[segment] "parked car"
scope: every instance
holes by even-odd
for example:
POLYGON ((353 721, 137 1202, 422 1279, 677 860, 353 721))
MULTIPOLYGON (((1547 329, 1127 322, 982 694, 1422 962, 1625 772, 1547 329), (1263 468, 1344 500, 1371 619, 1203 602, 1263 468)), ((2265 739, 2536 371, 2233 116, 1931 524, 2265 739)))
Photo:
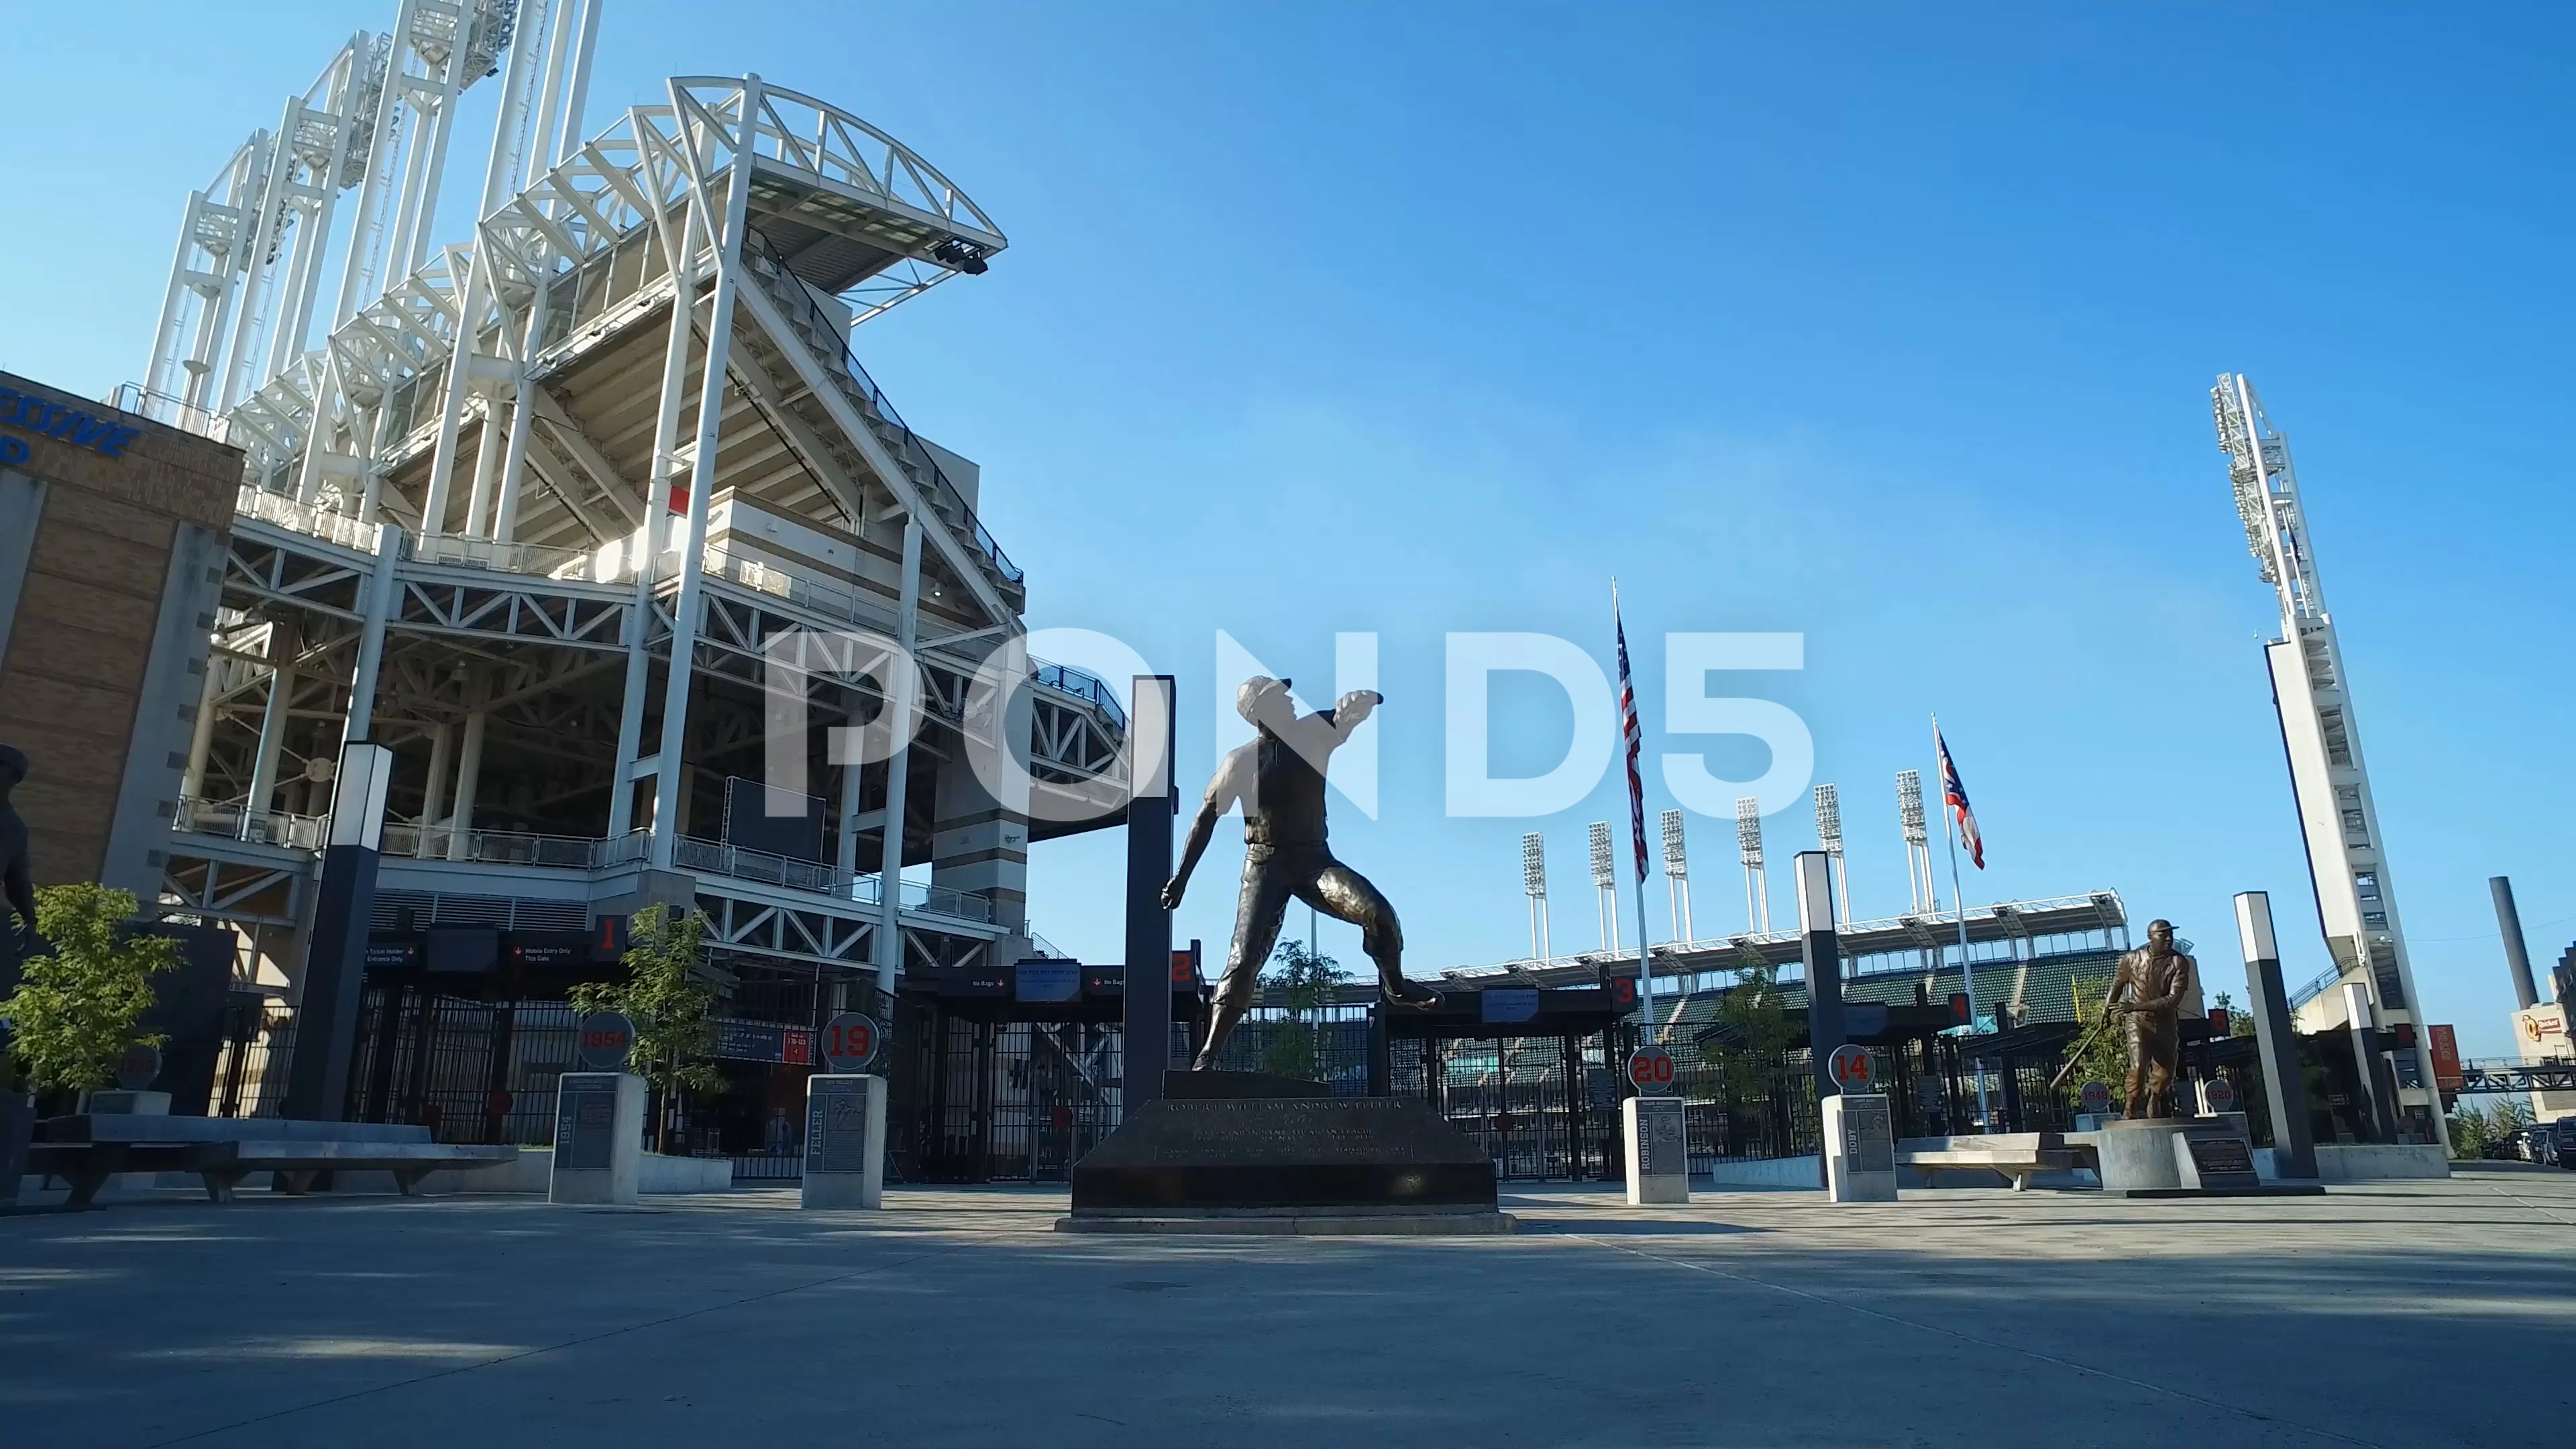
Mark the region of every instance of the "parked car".
POLYGON ((2551 1158, 2557 1165, 2576 1172, 2576 1115, 2561 1118, 2544 1130, 2550 1138, 2551 1158))
POLYGON ((2552 1165, 2560 1160, 2556 1147, 2556 1124, 2535 1124, 2523 1128, 2515 1134, 2516 1155, 2522 1160, 2541 1165, 2552 1165))

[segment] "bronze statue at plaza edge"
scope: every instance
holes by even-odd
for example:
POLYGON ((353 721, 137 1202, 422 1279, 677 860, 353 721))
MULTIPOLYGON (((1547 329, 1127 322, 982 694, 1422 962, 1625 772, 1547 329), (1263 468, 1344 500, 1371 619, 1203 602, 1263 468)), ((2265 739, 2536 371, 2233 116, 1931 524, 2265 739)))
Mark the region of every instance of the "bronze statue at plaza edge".
POLYGON ((1401 975, 1402 934, 1394 908, 1369 880, 1334 858, 1327 843, 1325 771, 1329 757, 1383 700, 1374 690, 1346 693, 1333 708, 1298 716, 1288 681, 1256 675, 1238 687, 1237 709, 1257 729, 1256 739, 1229 752, 1219 764, 1191 826, 1181 860, 1160 898, 1165 909, 1177 908, 1218 820, 1238 802, 1244 810, 1246 855, 1234 932, 1224 975, 1217 989, 1208 1035, 1193 1063, 1193 1070, 1210 1070, 1225 1042, 1252 1004, 1291 897, 1362 929, 1364 950, 1378 968, 1385 997, 1391 1002, 1419 1007, 1438 1003, 1438 993, 1401 975))
POLYGON ((2115 1014, 2123 1021, 2128 1048, 2124 1114, 2131 1121, 2168 1116, 2170 1088, 2179 1078, 2178 1008, 2196 980, 2196 961, 2177 946, 2170 921, 2159 919, 2149 924, 2147 945, 2123 953, 2104 1003, 2106 1019, 2115 1014))

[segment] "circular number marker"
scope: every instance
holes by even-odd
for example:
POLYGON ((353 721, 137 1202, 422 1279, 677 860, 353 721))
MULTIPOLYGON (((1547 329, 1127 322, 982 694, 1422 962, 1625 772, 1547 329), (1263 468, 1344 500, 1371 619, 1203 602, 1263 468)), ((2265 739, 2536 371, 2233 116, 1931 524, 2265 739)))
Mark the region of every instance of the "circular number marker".
POLYGON ((1676 1065, 1673 1055, 1663 1047, 1650 1045, 1640 1049, 1629 1059, 1628 1070, 1631 1083, 1642 1095, 1667 1095, 1675 1091, 1676 1065))
POLYGON ((880 1038, 879 1025, 871 1018, 858 1012, 843 1012, 832 1017, 825 1027, 822 1039, 822 1052, 826 1063, 836 1074, 862 1071, 877 1054, 880 1038))

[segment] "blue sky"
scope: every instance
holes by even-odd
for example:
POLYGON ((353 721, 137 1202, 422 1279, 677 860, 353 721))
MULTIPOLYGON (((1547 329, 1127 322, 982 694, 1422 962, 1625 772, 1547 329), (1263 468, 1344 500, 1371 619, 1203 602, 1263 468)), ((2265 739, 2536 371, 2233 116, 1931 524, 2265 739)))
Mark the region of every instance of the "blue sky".
MULTIPOLYGON (((609 0, 592 110, 659 99, 663 75, 752 71, 867 115, 948 171, 1012 238, 995 265, 862 328, 857 349, 914 423, 983 464, 987 520, 1031 577, 1031 623, 1113 633, 1183 679, 1183 775, 1205 777, 1215 629, 1312 685, 1330 678, 1336 629, 1381 634, 1383 808, 1374 823, 1343 809, 1336 846, 1398 903, 1417 970, 1493 960, 1527 949, 1516 838, 1549 832, 1562 948, 1593 937, 1580 880, 1584 823, 1625 815, 1615 768, 1585 804, 1539 822, 1442 816, 1441 640, 1451 630, 1549 631, 1609 658, 1608 580, 1622 580, 1648 727, 1650 811, 1667 804, 1650 757, 1677 746, 1749 777, 1763 761, 1752 743, 1662 737, 1664 631, 1790 630, 1807 636, 1803 672, 1720 679, 1798 710, 1843 798, 1859 914, 1905 905, 1891 773, 1929 766, 1928 713, 1942 716, 1990 843, 1974 901, 2111 889, 2201 941, 2214 986, 2233 980, 2229 895, 2273 890, 2293 979, 2324 967, 2258 646, 2277 624, 2232 512, 2205 395, 2216 372, 2246 370, 2295 445, 2424 994, 2473 1055, 2509 1052, 2507 991, 2484 880, 2511 873, 2543 966, 2576 939, 2567 760, 2570 506, 2553 426, 2567 398, 2570 20, 2558 9, 2309 6, 1573 7, 1434 5, 675 5, 609 0)), ((182 199, 353 30, 390 24, 393 0, 270 5, 260 34, 179 6, 95 3, 12 18, 13 225, 0 229, 0 366, 93 394, 141 373, 182 199)), ((1037 849, 1031 911, 1041 932, 1093 960, 1117 954, 1119 843, 1107 834, 1037 849)), ((1542 689, 1505 689, 1500 765, 1543 768, 1569 723, 1542 689)), ((1737 925, 1743 909, 1722 821, 1693 819, 1701 927, 1737 925)), ((1239 853, 1227 829, 1178 923, 1221 951, 1239 853)), ((1776 888, 1812 831, 1804 801, 1770 821, 1776 888)), ((482 143, 462 138, 451 200, 473 192, 482 143)), ((1326 948, 1356 963, 1356 932, 1327 922, 1326 948)))

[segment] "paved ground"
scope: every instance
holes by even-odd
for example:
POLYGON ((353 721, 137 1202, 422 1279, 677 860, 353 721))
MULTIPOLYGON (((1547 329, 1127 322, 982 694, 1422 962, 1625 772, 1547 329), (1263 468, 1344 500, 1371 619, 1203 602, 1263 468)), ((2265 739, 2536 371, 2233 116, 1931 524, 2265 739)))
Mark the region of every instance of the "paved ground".
POLYGON ((2089 1194, 1940 1191, 1888 1206, 1829 1208, 1805 1193, 1705 1193, 1689 1208, 1628 1209, 1597 1191, 1520 1194, 1525 1236, 1482 1240, 1121 1239, 1051 1234, 1056 1192, 895 1192, 883 1214, 800 1214, 777 1192, 652 1201, 638 1209, 556 1209, 525 1197, 246 1199, 230 1208, 156 1201, 85 1214, 0 1217, 0 1445, 46 1446, 732 1445, 1832 1445, 2531 1445, 2568 1442, 2576 1392, 2576 1174, 2528 1169, 2337 1189, 2327 1199, 2135 1204, 2089 1194))

